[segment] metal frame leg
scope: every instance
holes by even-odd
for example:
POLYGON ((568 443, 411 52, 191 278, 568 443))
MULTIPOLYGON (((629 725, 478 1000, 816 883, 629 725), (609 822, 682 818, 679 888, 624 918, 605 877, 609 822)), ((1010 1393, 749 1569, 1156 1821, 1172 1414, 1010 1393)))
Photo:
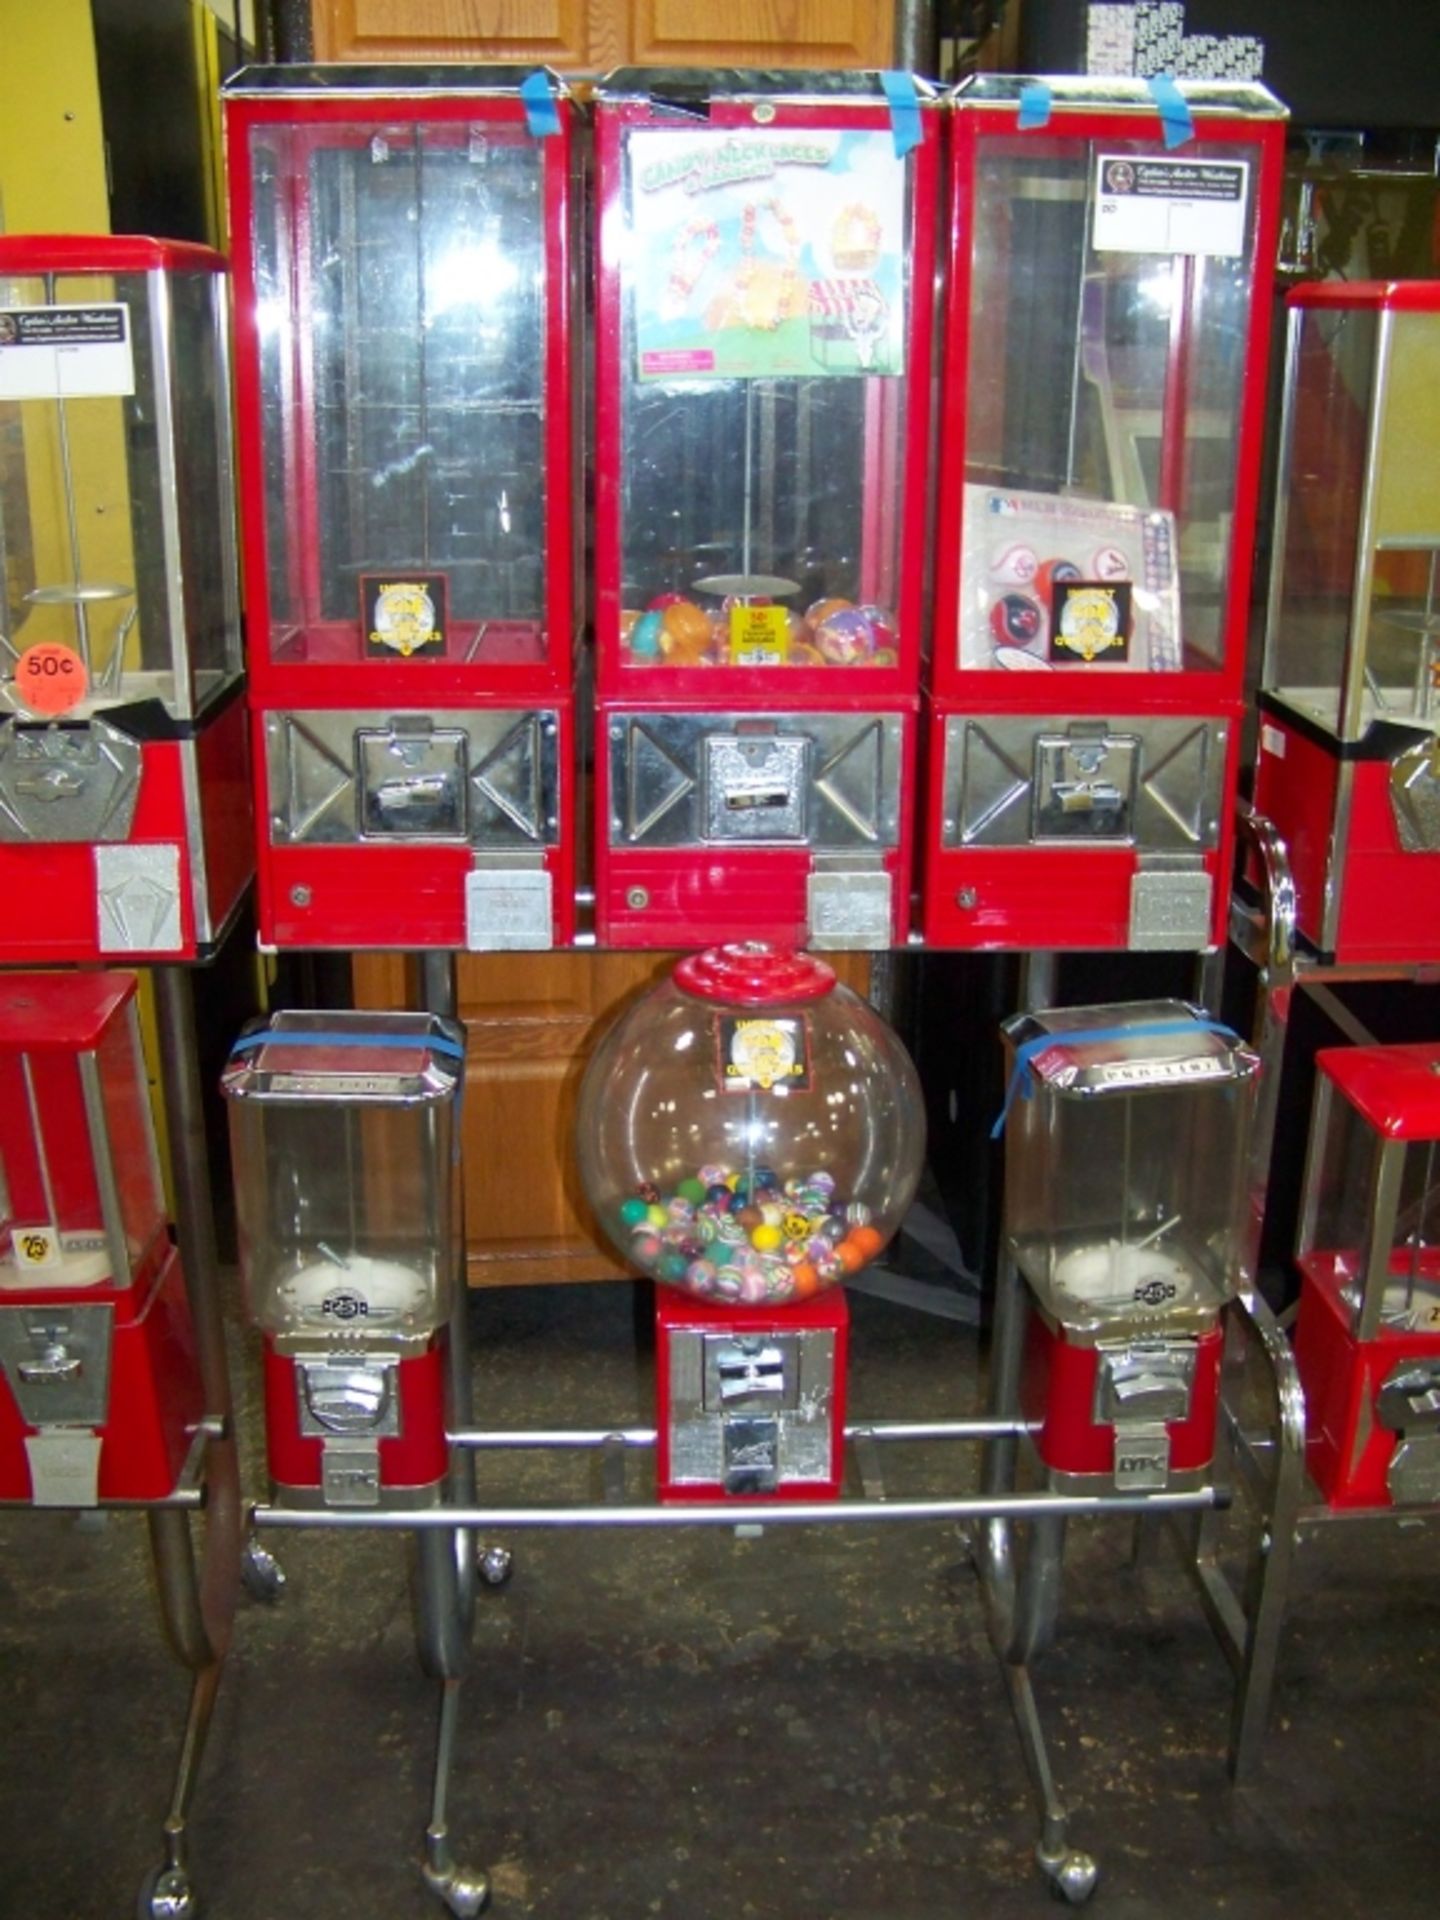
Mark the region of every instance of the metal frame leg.
MULTIPOLYGON (((981 1528, 976 1556, 989 1635, 1003 1675, 1041 1825, 1035 1858, 1055 1891, 1072 1904, 1082 1904, 1094 1890, 1099 1870, 1092 1857, 1069 1846, 1066 1809, 1057 1792, 1033 1689, 1030 1665, 1052 1642, 1058 1613, 1066 1522, 1063 1515, 1045 1515, 1030 1524, 1027 1552, 1019 1556, 1016 1526, 1007 1517, 988 1520, 981 1528)), ((1000 1419, 1017 1419, 1026 1312, 1023 1284, 1013 1261, 1002 1256, 997 1275, 996 1312, 990 1364, 989 1413, 1000 1419)), ((1019 1439, 1009 1434, 988 1444, 982 1471, 983 1492, 996 1496, 1016 1490, 1019 1439)))
MULTIPOLYGON (((460 1527, 416 1532, 418 1594, 417 1647, 422 1666, 441 1681, 441 1704, 436 1746, 431 1814, 425 1833, 422 1873, 426 1885, 461 1920, 480 1913, 489 1902, 490 1884, 487 1873, 458 1865, 451 1849, 447 1820, 447 1798, 455 1745, 462 1682, 473 1624, 478 1564, 484 1565, 487 1584, 501 1584, 512 1566, 508 1549, 488 1546, 477 1560, 477 1534, 472 1528, 460 1527)), ((447 1339, 447 1396, 450 1433, 465 1431, 474 1425, 473 1371, 469 1337, 469 1303, 464 1236, 462 1231, 447 1339)), ((419 958, 421 996, 424 1009, 445 1017, 457 1017, 456 957, 450 952, 425 952, 419 958)), ((466 1448, 451 1446, 447 1483, 450 1504, 463 1508, 477 1505, 475 1454, 466 1448)))
POLYGON ((1233 1304, 1234 1326, 1253 1337, 1264 1357, 1275 1399, 1274 1440, 1262 1450, 1254 1448, 1231 1401, 1222 1403, 1222 1416, 1231 1426, 1233 1448, 1255 1469, 1257 1450, 1274 1456, 1260 1495, 1261 1525, 1247 1570, 1243 1595, 1237 1597, 1220 1564, 1218 1516, 1205 1513, 1181 1533, 1185 1562, 1195 1580, 1206 1615, 1235 1672, 1227 1763, 1232 1780, 1242 1786, 1255 1770, 1269 1718, 1279 1648, 1299 1534, 1298 1517, 1306 1492, 1304 1397, 1290 1344, 1264 1299, 1247 1287, 1233 1304))
POLYGON ((207 1152, 196 1049, 192 974, 180 967, 156 967, 153 976, 176 1211, 176 1230, 208 1415, 220 1424, 206 1444, 204 1542, 198 1571, 187 1514, 168 1508, 150 1512, 149 1528, 163 1618, 171 1646, 194 1678, 163 1837, 164 1863, 147 1877, 140 1890, 139 1912, 156 1920, 185 1920, 197 1910, 186 1854, 188 1818, 229 1643, 240 1580, 243 1522, 233 1411, 218 1282, 207 1152))
POLYGON ((426 1886, 461 1920, 477 1915, 487 1906, 491 1892, 488 1874, 463 1868, 456 1864, 450 1846, 447 1822, 447 1794, 459 1711, 460 1679, 446 1679, 442 1684, 431 1812, 425 1835, 425 1855, 422 1873, 426 1886))

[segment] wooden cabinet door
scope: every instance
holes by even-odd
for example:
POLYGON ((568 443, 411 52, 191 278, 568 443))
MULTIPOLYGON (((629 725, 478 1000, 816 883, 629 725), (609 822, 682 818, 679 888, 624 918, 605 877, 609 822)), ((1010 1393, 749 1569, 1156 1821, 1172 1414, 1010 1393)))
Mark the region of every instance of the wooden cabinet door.
POLYGON ((419 63, 467 60, 499 63, 532 61, 571 71, 596 69, 613 63, 619 52, 606 46, 606 32, 591 16, 602 11, 593 0, 313 0, 311 17, 315 56, 318 61, 404 62, 419 63))
MULTIPOLYGON (((468 1276, 472 1286, 630 1278, 634 1275, 614 1257, 580 1190, 572 1140, 578 1086, 594 1045, 612 1018, 636 995, 671 970, 676 954, 592 952, 460 955, 456 999, 468 1041, 463 1141, 468 1276)), ((371 1007, 401 1007, 413 1003, 404 955, 357 955, 354 966, 356 1004, 371 1007)), ((869 980, 868 955, 827 955, 842 980, 863 995, 869 980)))
POLYGON ((832 69, 889 67, 894 35, 893 8, 870 0, 729 0, 708 7, 693 0, 631 0, 627 8, 631 42, 626 60, 642 65, 786 67, 832 69))
POLYGON ((894 9, 870 0, 730 0, 722 7, 706 7, 697 0, 312 0, 311 20, 315 59, 322 61, 537 61, 571 72, 601 73, 619 64, 836 68, 889 66, 893 57, 894 9))

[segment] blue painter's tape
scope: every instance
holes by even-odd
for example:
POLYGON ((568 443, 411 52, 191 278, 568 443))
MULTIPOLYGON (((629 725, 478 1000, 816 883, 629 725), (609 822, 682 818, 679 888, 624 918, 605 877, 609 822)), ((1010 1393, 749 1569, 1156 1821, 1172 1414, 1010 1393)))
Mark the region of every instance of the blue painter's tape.
POLYGON ((1003 1133, 1010 1109, 1017 1095, 1026 1100, 1032 1098, 1032 1079, 1031 1062, 1036 1055, 1056 1046, 1089 1045, 1182 1033, 1213 1032, 1233 1041, 1238 1037, 1223 1023, 1208 1020, 1182 1019, 1128 1026, 1042 1034, 1023 1043, 1016 1049, 1014 1064, 1001 1112, 991 1130, 991 1139, 998 1138, 1003 1133))
POLYGON ((1150 77, 1147 83, 1161 118, 1165 145, 1169 150, 1182 145, 1194 138, 1194 125, 1191 113, 1174 78, 1168 74, 1150 77))
POLYGON ((881 80, 890 108, 895 156, 903 158, 921 143, 922 133, 919 95, 913 76, 907 73, 892 70, 881 73, 881 80))
POLYGON ((1052 102, 1051 89, 1042 81, 1030 81, 1022 89, 1019 102, 1017 126, 1021 130, 1030 130, 1044 127, 1050 119, 1052 102))
POLYGON ((268 1043, 286 1047, 324 1047, 363 1050, 379 1049, 408 1050, 425 1049, 455 1059, 464 1058, 464 1047, 441 1035, 418 1033, 361 1034, 351 1031, 287 1031, 267 1028, 238 1038, 232 1047, 232 1056, 252 1051, 268 1043))
POLYGON ((542 70, 535 70, 521 83, 520 92, 526 113, 528 129, 532 136, 539 138, 560 134, 561 121, 549 74, 542 70))

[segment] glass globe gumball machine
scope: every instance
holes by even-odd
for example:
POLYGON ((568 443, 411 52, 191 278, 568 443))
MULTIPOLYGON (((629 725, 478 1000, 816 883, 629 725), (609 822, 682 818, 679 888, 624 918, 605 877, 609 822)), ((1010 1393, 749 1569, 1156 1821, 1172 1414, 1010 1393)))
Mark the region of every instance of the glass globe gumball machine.
POLYGON ((264 1334, 266 1423, 270 1472, 279 1504, 305 1506, 402 1506, 438 1502, 447 1472, 443 1343, 458 1248, 457 1110, 464 1058, 464 1033, 455 1022, 425 1013, 281 1012, 242 1031, 221 1081, 230 1112, 242 1270, 251 1316, 264 1334))
POLYGON ((1306 1401, 1306 1466, 1325 1500, 1334 1508, 1414 1506, 1440 1499, 1440 1049, 1436 1043, 1329 1049, 1316 1055, 1317 1081, 1297 1259, 1303 1277, 1293 1345, 1306 1401))
POLYGON ((76 1508, 113 1500, 164 1501, 176 1488, 205 1405, 180 1263, 168 1230, 139 1039, 133 974, 16 974, 0 980, 0 1213, 0 1500, 76 1508))
POLYGON ((1016 1093, 1006 1119, 1005 1241, 1029 1304, 1018 1397, 1050 1484, 1060 1491, 1172 1491, 1199 1484, 1215 1451, 1222 1340, 1220 1310, 1235 1288, 1246 1208, 1245 1161, 1260 1059, 1232 1033, 1185 1002, 1160 1001, 1020 1014, 1004 1024, 1016 1093))
POLYGON ((809 955, 755 942, 718 947, 687 959, 618 1021, 596 1050, 581 1088, 577 1118, 580 1175, 590 1204, 623 1258, 659 1283, 657 1295, 658 1483, 662 1501, 837 1495, 842 1478, 847 1322, 843 1281, 876 1259, 899 1226, 917 1184, 924 1153, 923 1105, 915 1069, 897 1036, 827 965, 809 955))

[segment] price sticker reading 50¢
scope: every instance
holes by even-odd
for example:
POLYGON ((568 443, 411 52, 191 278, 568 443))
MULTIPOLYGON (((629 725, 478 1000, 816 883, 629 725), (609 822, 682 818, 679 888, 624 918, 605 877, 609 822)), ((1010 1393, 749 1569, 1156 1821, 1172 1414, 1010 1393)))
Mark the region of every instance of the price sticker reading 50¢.
POLYGON ((69 711, 85 699, 88 689, 88 673, 81 655, 71 647, 55 642, 42 642, 31 646, 22 653, 15 667, 15 685, 18 696, 31 711, 47 715, 58 715, 69 711))

